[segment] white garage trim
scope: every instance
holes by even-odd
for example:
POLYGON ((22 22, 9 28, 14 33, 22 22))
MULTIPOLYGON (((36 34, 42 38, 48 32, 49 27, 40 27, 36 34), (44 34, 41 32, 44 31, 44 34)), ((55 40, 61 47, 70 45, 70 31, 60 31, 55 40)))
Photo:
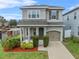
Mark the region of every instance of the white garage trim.
POLYGON ((60 32, 60 41, 63 41, 63 30, 57 29, 51 29, 46 32, 55 31, 60 32))
POLYGON ((60 32, 58 31, 49 31, 48 34, 50 40, 53 41, 60 41, 60 32))

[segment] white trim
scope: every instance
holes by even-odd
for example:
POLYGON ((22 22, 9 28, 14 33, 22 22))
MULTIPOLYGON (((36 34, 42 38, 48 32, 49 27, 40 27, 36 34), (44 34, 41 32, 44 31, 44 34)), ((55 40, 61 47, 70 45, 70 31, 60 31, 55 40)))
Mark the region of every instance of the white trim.
POLYGON ((46 36, 46 27, 44 27, 44 36, 46 36))
POLYGON ((23 39, 24 37, 24 27, 22 27, 23 33, 23 39))
POLYGON ((30 20, 31 19, 31 20, 40 19, 40 10, 28 10, 27 14, 27 18, 30 20), (36 18, 32 18, 32 12, 35 11, 36 13, 36 18), (39 18, 37 18, 37 14, 39 14, 39 18), (29 13, 31 16, 31 17, 30 19, 29 17, 29 13))
POLYGON ((20 28, 20 42, 22 42, 22 32, 20 28))
POLYGON ((39 29, 40 28, 36 27, 36 35, 39 36, 39 29))
POLYGON ((19 26, 66 26, 64 25, 16 25, 19 26))
POLYGON ((48 32, 52 31, 56 31, 60 32, 60 40, 62 43, 63 39, 63 30, 52 29, 47 31, 48 32))
POLYGON ((28 40, 30 40, 30 28, 28 26, 28 40))
POLYGON ((63 20, 57 19, 59 20, 55 19, 48 19, 47 22, 63 22, 63 20))
POLYGON ((47 32, 52 31, 56 31, 60 32, 60 30, 54 29, 50 29, 52 30, 47 30, 47 32))

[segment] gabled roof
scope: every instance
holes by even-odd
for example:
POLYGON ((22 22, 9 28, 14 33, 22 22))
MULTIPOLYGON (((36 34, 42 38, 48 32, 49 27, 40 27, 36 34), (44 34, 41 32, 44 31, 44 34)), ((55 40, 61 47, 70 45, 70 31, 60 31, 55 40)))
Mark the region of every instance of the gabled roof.
POLYGON ((79 9, 79 6, 69 11, 62 15, 64 16, 78 9, 79 9))
POLYGON ((21 9, 30 8, 41 8, 52 9, 59 9, 63 10, 64 8, 59 6, 55 6, 43 5, 27 5, 29 6, 25 6, 21 7, 21 9))

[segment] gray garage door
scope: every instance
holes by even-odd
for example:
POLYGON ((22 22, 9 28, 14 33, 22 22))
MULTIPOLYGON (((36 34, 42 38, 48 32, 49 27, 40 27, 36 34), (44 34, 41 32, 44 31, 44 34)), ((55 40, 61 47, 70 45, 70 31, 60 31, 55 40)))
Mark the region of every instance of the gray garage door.
POLYGON ((49 40, 54 41, 60 41, 60 32, 54 31, 50 31, 49 33, 48 31, 49 40))

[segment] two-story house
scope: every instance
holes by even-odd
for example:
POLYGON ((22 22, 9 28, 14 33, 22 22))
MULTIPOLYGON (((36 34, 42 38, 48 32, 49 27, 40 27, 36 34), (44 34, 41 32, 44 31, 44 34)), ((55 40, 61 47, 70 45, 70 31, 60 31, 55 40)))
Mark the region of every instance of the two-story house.
POLYGON ((78 37, 79 37, 79 7, 77 7, 67 12, 63 15, 64 18, 65 30, 71 30, 71 35, 78 37))
POLYGON ((39 36, 44 36, 48 35, 49 36, 49 40, 52 41, 62 41, 63 39, 63 25, 64 27, 63 22, 63 16, 62 15, 63 7, 55 6, 41 5, 31 5, 29 6, 25 6, 21 7, 22 13, 22 20, 20 20, 19 24, 17 26, 21 28, 23 37, 23 40, 29 40, 32 38, 30 37, 36 35, 39 36))

